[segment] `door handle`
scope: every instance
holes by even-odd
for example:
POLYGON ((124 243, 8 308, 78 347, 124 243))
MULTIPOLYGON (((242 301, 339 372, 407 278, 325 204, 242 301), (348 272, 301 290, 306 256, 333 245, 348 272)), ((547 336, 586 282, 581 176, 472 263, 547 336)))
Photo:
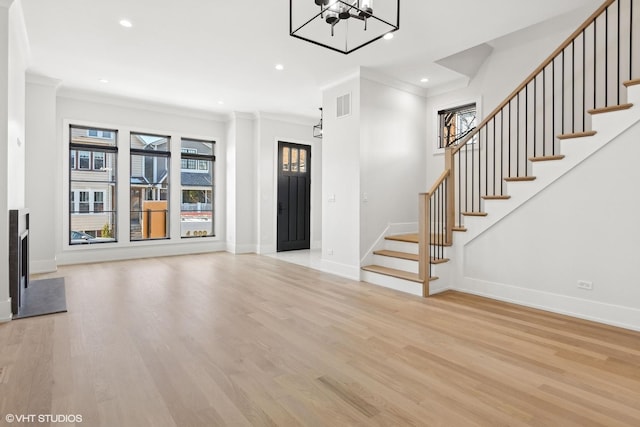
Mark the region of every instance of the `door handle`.
POLYGON ((282 204, 281 202, 278 202, 278 215, 281 215, 283 213, 283 209, 282 204))

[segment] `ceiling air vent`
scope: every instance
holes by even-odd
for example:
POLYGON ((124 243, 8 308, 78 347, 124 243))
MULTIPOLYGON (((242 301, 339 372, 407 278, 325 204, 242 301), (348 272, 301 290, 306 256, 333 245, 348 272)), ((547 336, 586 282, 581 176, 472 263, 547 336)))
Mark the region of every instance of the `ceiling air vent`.
POLYGON ((351 95, 352 94, 348 93, 337 98, 337 109, 336 107, 337 114, 337 118, 338 118, 350 115, 351 111, 351 95))

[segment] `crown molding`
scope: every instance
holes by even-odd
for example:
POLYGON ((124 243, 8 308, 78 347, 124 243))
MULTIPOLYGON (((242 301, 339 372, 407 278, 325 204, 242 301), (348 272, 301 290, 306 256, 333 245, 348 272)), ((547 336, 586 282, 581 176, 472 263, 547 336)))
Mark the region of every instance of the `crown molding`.
POLYGON ((432 97, 468 87, 470 83, 471 79, 465 76, 460 78, 428 89, 427 93, 428 97, 432 97))
POLYGON ((333 81, 326 83, 318 88, 323 92, 325 91, 355 79, 360 79, 360 69, 339 78, 333 81))
POLYGON ((58 92, 58 97, 63 98, 127 108, 137 109, 185 117, 223 122, 227 121, 226 116, 222 114, 209 111, 192 109, 185 107, 180 107, 138 99, 73 88, 62 86, 58 92))
POLYGON ((428 93, 426 88, 420 87, 394 78, 385 74, 378 72, 366 67, 361 67, 360 74, 361 78, 376 82, 396 89, 416 95, 421 97, 426 98, 428 93))
POLYGON ((266 120, 277 121, 286 123, 299 125, 306 126, 312 126, 318 123, 320 117, 320 113, 318 110, 318 116, 314 118, 313 117, 293 114, 278 113, 268 112, 258 112, 257 115, 260 120, 266 120))
POLYGON ((26 76, 26 83, 31 84, 36 84, 38 85, 52 87, 57 90, 60 86, 62 84, 62 80, 57 79, 49 77, 44 75, 31 73, 32 72, 27 72, 25 78, 26 76))

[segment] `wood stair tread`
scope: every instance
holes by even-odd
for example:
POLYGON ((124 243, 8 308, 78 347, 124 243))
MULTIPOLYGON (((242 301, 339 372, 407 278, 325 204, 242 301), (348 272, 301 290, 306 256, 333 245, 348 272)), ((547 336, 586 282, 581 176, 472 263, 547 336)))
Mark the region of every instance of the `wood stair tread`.
POLYGON ((506 177, 503 179, 507 182, 521 182, 532 181, 536 179, 536 177, 534 176, 517 176, 515 177, 506 177))
MULTIPOLYGON (((418 244, 419 242, 417 233, 407 234, 386 236, 384 240, 396 241, 408 243, 414 243, 418 244)), ((452 246, 452 243, 446 243, 446 237, 440 234, 431 234, 431 244, 435 244, 439 242, 443 246, 452 246)))
POLYGON ((550 156, 545 156, 529 157, 529 161, 535 162, 550 161, 561 160, 565 158, 565 156, 563 155, 548 155, 550 156))
POLYGON ((624 103, 626 104, 612 105, 608 106, 599 108, 591 109, 587 110, 588 113, 592 115, 600 114, 610 112, 625 110, 630 108, 633 107, 633 103, 624 103))
POLYGON ((414 254, 403 252, 388 250, 378 250, 373 252, 375 256, 376 255, 384 256, 388 257, 401 259, 413 261, 418 261, 419 259, 418 254, 414 254))
POLYGON ((389 276, 411 281, 417 283, 422 284, 418 274, 386 267, 376 265, 362 266, 362 270, 368 271, 389 276))
POLYGON ((414 243, 418 243, 418 234, 416 233, 408 233, 410 234, 405 234, 386 236, 385 239, 386 240, 405 242, 414 243))
POLYGON ((463 227, 454 227, 452 228, 454 232, 467 232, 467 228, 463 227))
POLYGON ((485 195, 487 196, 482 196, 482 199, 487 200, 507 200, 511 198, 511 196, 507 195, 485 195))
POLYGON ((483 217, 489 215, 485 212, 462 212, 462 215, 465 216, 472 216, 483 217))
POLYGON ((598 132, 595 131, 587 131, 583 132, 579 132, 567 134, 558 135, 557 138, 561 140, 577 138, 593 136, 598 132))
POLYGON ((640 78, 636 78, 636 79, 629 80, 624 82, 624 86, 628 87, 636 85, 640 85, 640 78))
POLYGON ((436 264, 441 264, 449 262, 451 260, 448 258, 431 258, 430 260, 431 264, 438 265, 436 264))

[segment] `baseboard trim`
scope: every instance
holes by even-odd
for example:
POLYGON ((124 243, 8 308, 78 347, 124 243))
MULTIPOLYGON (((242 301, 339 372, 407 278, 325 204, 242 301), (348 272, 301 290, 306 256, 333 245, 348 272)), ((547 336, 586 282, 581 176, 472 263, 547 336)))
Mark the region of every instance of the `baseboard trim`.
POLYGON ((227 243, 227 251, 234 254, 241 254, 258 253, 257 248, 255 244, 239 244, 227 243))
POLYGON ((0 323, 3 323, 8 322, 12 320, 11 299, 10 297, 8 300, 2 301, 0 303, 0 323))
POLYGON ((57 264, 55 259, 50 260, 32 260, 29 267, 31 274, 36 274, 49 273, 57 271, 57 264))
POLYGON ((636 331, 640 331, 640 309, 599 302, 536 290, 521 288, 516 286, 492 282, 474 278, 464 277, 462 286, 456 286, 455 290, 462 292, 507 302, 587 320, 636 331))
POLYGON ((357 281, 360 281, 360 270, 359 266, 355 266, 343 264, 327 260, 322 258, 320 267, 321 271, 332 274, 342 277, 357 281))

